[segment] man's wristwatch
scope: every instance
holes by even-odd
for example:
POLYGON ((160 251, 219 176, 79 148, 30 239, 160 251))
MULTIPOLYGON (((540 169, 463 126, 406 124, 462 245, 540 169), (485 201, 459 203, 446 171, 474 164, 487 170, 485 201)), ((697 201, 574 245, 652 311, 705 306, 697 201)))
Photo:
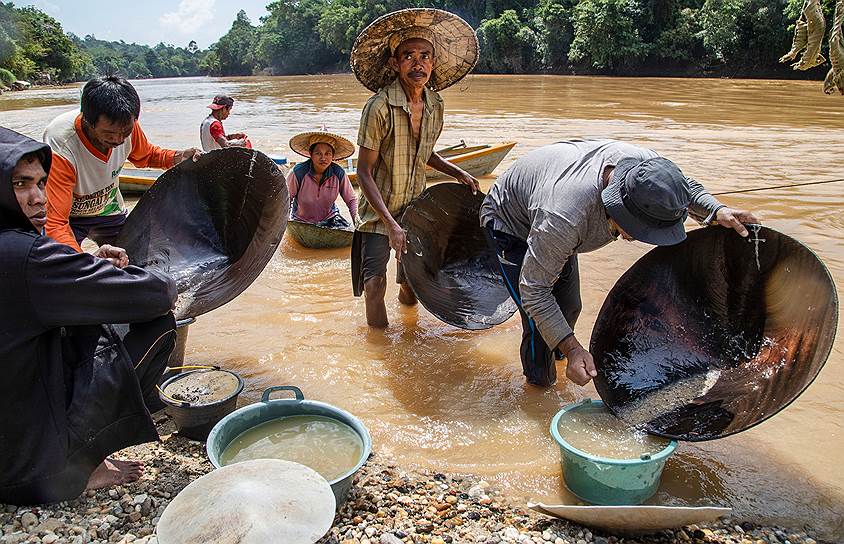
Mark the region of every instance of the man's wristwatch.
POLYGON ((712 222, 716 216, 718 211, 727 206, 722 204, 722 205, 716 207, 700 224, 705 227, 710 226, 712 222))

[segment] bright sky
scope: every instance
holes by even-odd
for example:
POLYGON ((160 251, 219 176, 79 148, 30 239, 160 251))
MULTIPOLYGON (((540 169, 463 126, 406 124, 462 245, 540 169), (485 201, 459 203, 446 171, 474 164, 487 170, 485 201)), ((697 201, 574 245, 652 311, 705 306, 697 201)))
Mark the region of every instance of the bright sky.
POLYGON ((99 39, 132 42, 154 45, 162 41, 178 46, 185 46, 194 39, 203 50, 216 41, 229 30, 239 9, 245 10, 254 24, 258 24, 260 17, 267 14, 265 6, 273 0, 144 0, 12 0, 16 6, 33 5, 57 19, 66 32, 72 32, 82 37, 91 33, 99 39))

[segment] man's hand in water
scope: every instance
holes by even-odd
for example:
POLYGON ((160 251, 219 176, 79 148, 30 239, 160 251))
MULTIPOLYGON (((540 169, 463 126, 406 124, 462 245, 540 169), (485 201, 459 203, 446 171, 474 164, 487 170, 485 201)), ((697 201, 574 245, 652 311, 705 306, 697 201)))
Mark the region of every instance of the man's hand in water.
POLYGON ((738 210, 727 207, 722 207, 717 211, 712 223, 733 229, 743 237, 748 236, 748 232, 744 224, 759 224, 761 221, 750 212, 742 210, 738 210))
POLYGON ((575 384, 582 386, 586 385, 597 373, 592 355, 582 346, 572 334, 559 343, 558 348, 565 356, 567 360, 566 377, 575 384))
POLYGON ((99 258, 108 260, 116 267, 122 269, 129 265, 129 260, 125 249, 104 244, 94 253, 94 256, 99 258))

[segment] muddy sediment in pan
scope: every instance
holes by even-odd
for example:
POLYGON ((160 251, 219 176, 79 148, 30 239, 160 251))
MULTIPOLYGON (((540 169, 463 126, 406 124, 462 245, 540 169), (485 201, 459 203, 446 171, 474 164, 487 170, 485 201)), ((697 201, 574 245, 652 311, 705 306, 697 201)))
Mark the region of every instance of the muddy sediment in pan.
POLYGON ((195 406, 210 404, 221 401, 228 398, 235 393, 239 385, 239 380, 235 375, 229 372, 217 370, 208 370, 199 372, 192 372, 170 382, 164 390, 165 395, 174 400, 185 402, 195 406))

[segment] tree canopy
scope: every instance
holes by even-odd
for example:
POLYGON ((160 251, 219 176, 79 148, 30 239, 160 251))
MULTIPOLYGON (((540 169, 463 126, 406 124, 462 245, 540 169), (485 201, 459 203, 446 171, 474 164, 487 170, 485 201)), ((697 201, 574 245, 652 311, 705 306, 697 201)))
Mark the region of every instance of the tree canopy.
MULTIPOLYGON (((228 33, 211 47, 209 54, 229 55, 239 60, 235 69, 219 63, 212 72, 221 75, 252 73, 286 74, 315 73, 347 70, 350 50, 358 33, 377 17, 394 10, 411 7, 434 7, 458 13, 478 30, 482 56, 475 72, 498 73, 577 73, 803 77, 822 77, 821 70, 808 76, 776 61, 790 47, 792 30, 803 0, 464 0, 312 0, 278 0, 267 5, 268 15, 253 26, 242 11, 228 33), (249 39, 239 39, 248 33, 249 39)), ((834 0, 822 0, 827 16, 831 16, 834 0)))
MULTIPOLYGON (((98 40, 92 34, 81 38, 64 32, 58 21, 34 7, 20 7, 0 2, 0 79, 8 79, 8 73, 23 79, 67 81, 80 80, 98 75, 116 73, 133 78, 203 75, 299 74, 347 71, 350 51, 358 33, 374 19, 393 10, 411 7, 434 7, 455 12, 477 29, 482 52, 476 73, 595 73, 629 75, 714 75, 770 77, 823 77, 823 70, 796 72, 776 60, 790 47, 792 31, 803 0, 430 0, 275 0, 267 6, 268 15, 253 23, 241 9, 228 32, 206 50, 200 50, 193 40, 183 47, 163 43, 153 46, 98 40)), ((821 0, 827 17, 831 17, 834 0, 821 0)))

